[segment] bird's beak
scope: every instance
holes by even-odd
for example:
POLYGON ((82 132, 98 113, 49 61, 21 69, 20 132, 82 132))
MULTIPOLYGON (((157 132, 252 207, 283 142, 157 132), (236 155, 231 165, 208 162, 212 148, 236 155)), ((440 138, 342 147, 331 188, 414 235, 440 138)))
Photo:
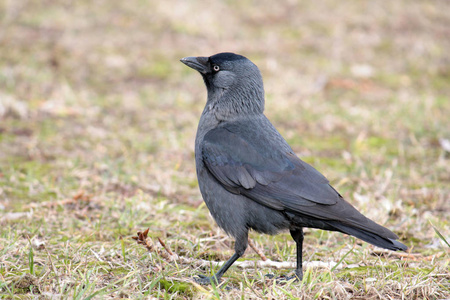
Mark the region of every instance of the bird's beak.
POLYGON ((209 70, 209 66, 208 62, 209 58, 207 57, 186 57, 179 60, 183 63, 189 67, 194 69, 203 74, 207 73, 209 70))

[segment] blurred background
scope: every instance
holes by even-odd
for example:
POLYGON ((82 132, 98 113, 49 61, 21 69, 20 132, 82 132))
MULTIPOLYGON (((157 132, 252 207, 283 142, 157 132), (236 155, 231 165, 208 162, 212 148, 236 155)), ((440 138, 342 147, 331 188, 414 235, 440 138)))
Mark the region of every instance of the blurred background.
MULTIPOLYGON (((209 217, 198 190, 194 162, 194 141, 197 123, 206 100, 206 91, 200 75, 178 62, 184 56, 209 56, 219 52, 235 52, 250 58, 261 69, 266 89, 266 113, 298 155, 324 173, 338 190, 367 216, 395 231, 412 250, 429 255, 447 246, 430 224, 435 225, 444 237, 449 237, 450 187, 450 3, 446 1, 262 1, 63 1, 7 0, 0 3, 0 206, 1 248, 5 249, 1 275, 9 285, 28 272, 29 241, 34 239, 44 243, 58 262, 58 245, 68 241, 79 251, 68 251, 64 256, 75 261, 77 256, 96 258, 86 249, 105 248, 120 252, 119 238, 126 237, 127 252, 142 256, 129 238, 136 230, 150 227, 150 235, 164 237, 176 248, 199 254, 180 242, 180 238, 202 245, 206 252, 216 253, 215 260, 225 259, 232 253, 231 240, 219 243, 214 239, 200 243, 196 238, 213 232, 217 238, 225 236, 209 217)), ((273 245, 262 237, 259 241, 266 254, 278 257, 273 245)), ((342 235, 326 235, 331 246, 346 240, 342 235)), ((309 242, 313 248, 323 234, 310 232, 309 242)), ((40 291, 56 289, 41 280, 37 285, 40 291)), ((447 251, 439 265, 449 264, 447 251)), ((285 246, 294 251, 291 242, 285 246)), ((66 274, 67 278, 80 275, 66 274)))

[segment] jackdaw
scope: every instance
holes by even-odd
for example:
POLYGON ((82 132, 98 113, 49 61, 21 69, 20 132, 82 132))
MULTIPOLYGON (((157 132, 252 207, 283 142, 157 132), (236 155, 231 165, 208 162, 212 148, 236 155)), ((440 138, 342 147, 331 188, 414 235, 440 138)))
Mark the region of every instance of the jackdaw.
POLYGON ((273 235, 288 229, 297 247, 297 266, 294 278, 302 279, 302 257, 303 227, 315 228, 348 234, 379 247, 391 250, 406 250, 407 246, 395 240, 399 237, 389 230, 377 224, 360 213, 335 190, 324 176, 311 166, 298 158, 288 144, 263 113, 265 100, 262 76, 257 66, 244 56, 231 53, 221 53, 208 57, 184 57, 181 62, 198 71, 202 76, 207 89, 207 101, 199 122, 195 144, 195 155, 197 175, 201 193, 206 204, 217 224, 235 239, 235 253, 220 269, 214 276, 209 277, 201 275, 196 281, 205 285, 213 280, 217 283, 230 266, 243 255, 247 247, 249 228, 261 233, 273 235))

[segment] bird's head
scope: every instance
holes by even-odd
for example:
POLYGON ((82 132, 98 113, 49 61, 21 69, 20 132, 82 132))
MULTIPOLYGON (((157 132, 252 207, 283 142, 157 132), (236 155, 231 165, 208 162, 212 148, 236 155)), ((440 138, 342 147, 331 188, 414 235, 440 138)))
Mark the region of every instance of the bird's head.
POLYGON ((264 91, 262 78, 258 67, 248 59, 246 57, 232 53, 220 53, 209 57, 186 57, 181 59, 181 62, 198 71, 203 77, 208 93, 208 99, 207 108, 214 109, 216 114, 223 115, 224 118, 244 114, 249 114, 262 113, 264 109, 264 91))

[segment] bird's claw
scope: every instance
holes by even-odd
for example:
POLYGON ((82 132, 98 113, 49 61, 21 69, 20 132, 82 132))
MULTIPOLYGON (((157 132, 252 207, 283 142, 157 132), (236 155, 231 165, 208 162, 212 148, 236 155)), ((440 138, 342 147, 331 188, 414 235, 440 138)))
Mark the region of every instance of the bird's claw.
POLYGON ((218 279, 214 276, 213 276, 198 275, 193 278, 196 283, 203 285, 209 285, 213 283, 216 285, 218 285, 220 279, 218 279))

